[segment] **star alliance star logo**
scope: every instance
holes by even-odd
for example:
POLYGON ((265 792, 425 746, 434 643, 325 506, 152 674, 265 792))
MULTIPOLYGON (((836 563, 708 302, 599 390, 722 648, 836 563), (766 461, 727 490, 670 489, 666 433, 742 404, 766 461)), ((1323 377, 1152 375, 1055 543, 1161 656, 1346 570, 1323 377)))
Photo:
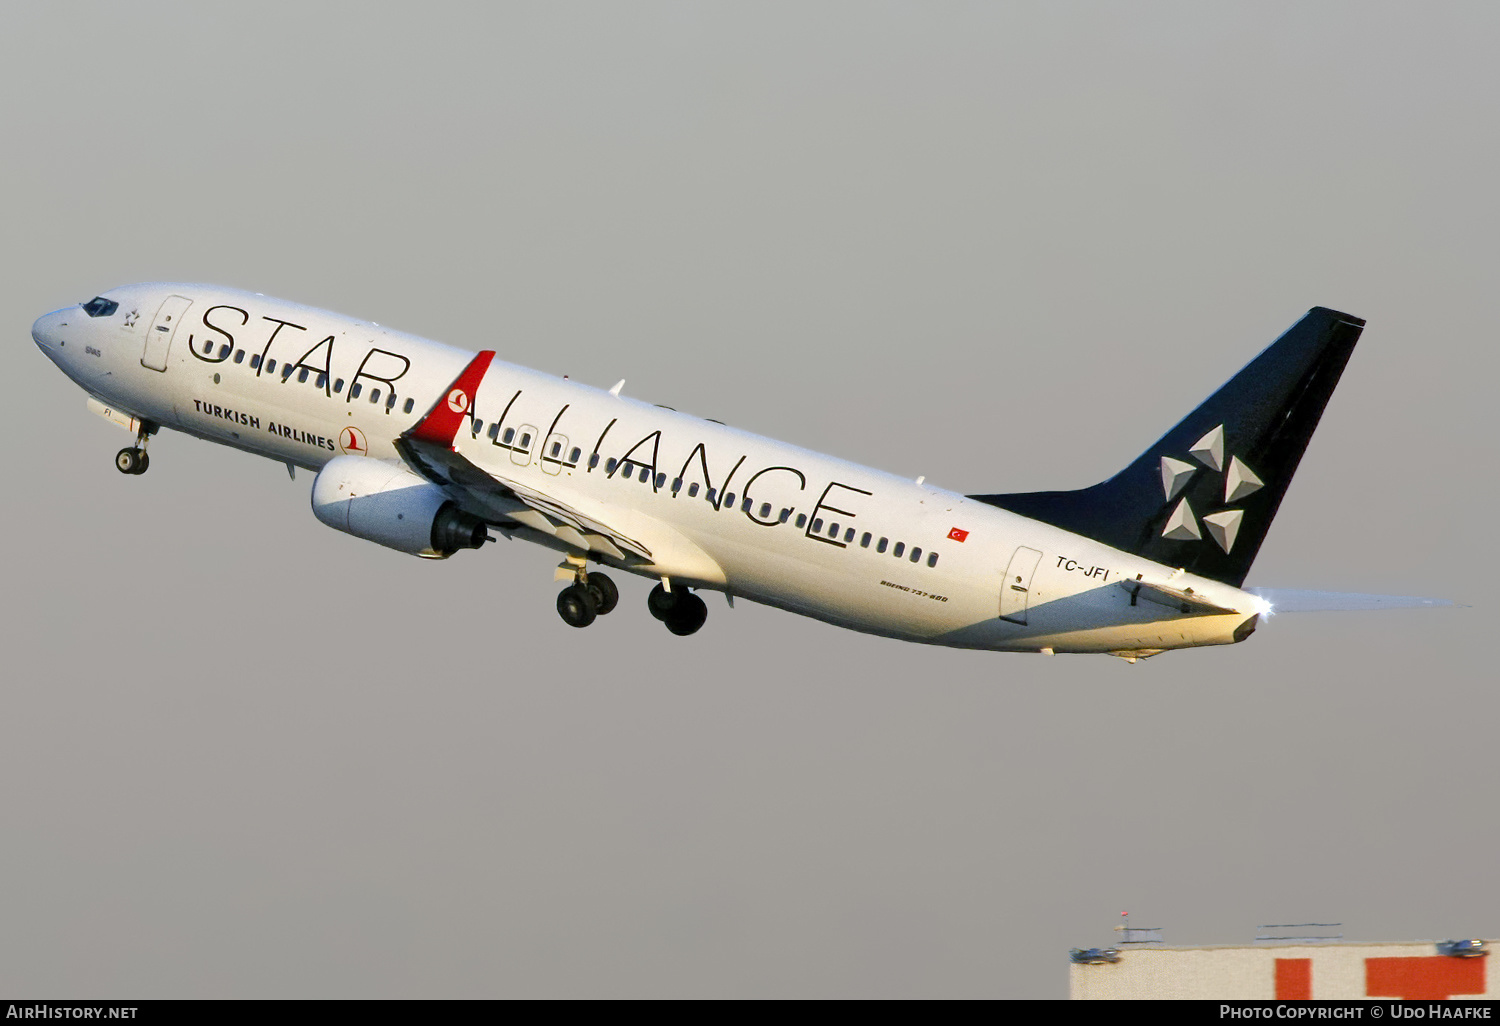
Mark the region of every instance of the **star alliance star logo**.
MULTIPOLYGON (((1225 443, 1224 428, 1221 424, 1204 434, 1188 452, 1202 467, 1223 474, 1225 504, 1236 502, 1260 489, 1265 483, 1237 456, 1232 456, 1226 470, 1224 462, 1225 443)), ((1202 517, 1201 522, 1213 539, 1226 554, 1231 551, 1244 516, 1242 509, 1225 509, 1202 517)), ((1162 532, 1162 537, 1170 540, 1197 541, 1203 539, 1198 519, 1185 496, 1173 510, 1162 532)), ((1160 460, 1162 485, 1167 503, 1176 497, 1187 485, 1201 467, 1164 455, 1160 460)))

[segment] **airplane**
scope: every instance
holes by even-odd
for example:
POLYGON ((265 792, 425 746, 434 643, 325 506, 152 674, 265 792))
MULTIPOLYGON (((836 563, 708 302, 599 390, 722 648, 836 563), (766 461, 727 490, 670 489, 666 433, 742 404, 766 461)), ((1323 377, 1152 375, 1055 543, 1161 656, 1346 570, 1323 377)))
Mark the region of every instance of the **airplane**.
POLYGON ((620 590, 600 566, 651 579, 647 610, 675 636, 692 635, 707 621, 704 591, 751 600, 872 635, 956 648, 1043 653, 1105 653, 1134 661, 1168 650, 1243 642, 1273 610, 1441 605, 1437 599, 1244 589, 1244 580, 1366 322, 1330 309, 1316 307, 1119 473, 1094 486, 1070 491, 966 495, 762 437, 623 394, 623 380, 608 390, 503 362, 493 350, 471 352, 334 313, 245 291, 201 284, 147 283, 117 288, 38 318, 31 333, 42 352, 87 394, 87 408, 136 435, 115 457, 120 473, 144 474, 149 440, 164 427, 314 472, 311 509, 322 524, 403 553, 437 561, 503 536, 559 551, 557 612, 578 629, 615 610, 620 590))

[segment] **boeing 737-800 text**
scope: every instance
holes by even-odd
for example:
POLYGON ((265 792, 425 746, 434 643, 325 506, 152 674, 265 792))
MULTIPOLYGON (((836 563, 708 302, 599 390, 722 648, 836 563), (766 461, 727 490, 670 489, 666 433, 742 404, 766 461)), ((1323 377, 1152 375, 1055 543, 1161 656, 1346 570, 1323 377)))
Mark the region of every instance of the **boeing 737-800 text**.
POLYGON ((311 495, 314 515, 337 530, 413 555, 437 559, 482 546, 496 531, 562 552, 558 609, 565 623, 581 628, 615 608, 619 593, 600 565, 653 579, 647 608, 676 635, 692 634, 704 624, 708 609, 696 591, 717 590, 871 634, 938 645, 1008 651, 1108 653, 1133 659, 1168 649, 1242 641, 1269 607, 1267 595, 1241 589, 1245 577, 1362 328, 1363 320, 1317 307, 1118 475, 1080 491, 966 496, 783 443, 601 389, 313 308, 218 286, 156 283, 126 286, 37 319, 32 337, 45 354, 88 394, 89 408, 136 433, 116 464, 127 475, 147 470, 147 441, 162 426, 317 472, 311 495))

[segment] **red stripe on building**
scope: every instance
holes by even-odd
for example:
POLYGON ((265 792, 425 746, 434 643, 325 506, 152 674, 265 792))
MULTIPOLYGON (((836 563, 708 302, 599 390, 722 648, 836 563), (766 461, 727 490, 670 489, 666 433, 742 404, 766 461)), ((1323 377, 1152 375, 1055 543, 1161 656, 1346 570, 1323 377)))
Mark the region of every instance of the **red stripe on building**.
POLYGON ((1279 1000, 1312 1000, 1312 962, 1310 958, 1295 959, 1277 958, 1275 962, 1275 997, 1279 1000))
POLYGON ((1370 997, 1391 997, 1412 1000, 1441 1000, 1457 995, 1483 995, 1486 989, 1486 958, 1457 958, 1445 956, 1366 958, 1366 994, 1370 997))

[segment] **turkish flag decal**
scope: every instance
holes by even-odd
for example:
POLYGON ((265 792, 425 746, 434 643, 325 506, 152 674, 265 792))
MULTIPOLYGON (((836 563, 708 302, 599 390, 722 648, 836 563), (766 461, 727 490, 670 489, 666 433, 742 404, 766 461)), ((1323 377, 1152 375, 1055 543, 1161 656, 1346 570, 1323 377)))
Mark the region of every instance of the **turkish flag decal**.
POLYGON ((954 526, 947 535, 947 538, 961 543, 965 541, 969 532, 954 526))

